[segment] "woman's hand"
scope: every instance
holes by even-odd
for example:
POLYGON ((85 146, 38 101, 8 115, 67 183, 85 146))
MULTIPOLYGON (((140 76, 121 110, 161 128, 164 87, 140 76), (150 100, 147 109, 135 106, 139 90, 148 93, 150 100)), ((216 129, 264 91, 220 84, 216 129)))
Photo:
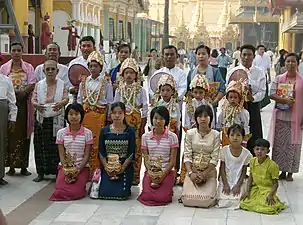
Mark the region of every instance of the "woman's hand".
POLYGON ((198 174, 196 172, 192 172, 189 177, 193 183, 199 183, 197 182, 199 178, 198 179, 198 174))
POLYGON ((60 110, 63 106, 62 102, 58 102, 53 106, 52 107, 55 112, 56 112, 60 110))
POLYGON ((45 110, 45 106, 43 104, 39 104, 34 107, 41 113, 43 113, 45 110))
POLYGON ((285 103, 286 104, 290 106, 292 106, 294 104, 295 100, 294 99, 286 98, 284 99, 285 103))
POLYGON ((240 195, 241 190, 241 186, 237 184, 232 188, 233 195, 236 196, 240 195))

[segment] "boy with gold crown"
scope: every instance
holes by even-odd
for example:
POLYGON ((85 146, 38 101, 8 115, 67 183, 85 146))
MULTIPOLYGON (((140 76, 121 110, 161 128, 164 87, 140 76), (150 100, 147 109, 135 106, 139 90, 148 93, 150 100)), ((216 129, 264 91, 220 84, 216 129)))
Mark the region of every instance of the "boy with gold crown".
POLYGON ((93 51, 88 58, 88 67, 91 73, 91 75, 83 79, 79 87, 79 90, 77 100, 78 103, 82 104, 85 111, 85 115, 83 121, 83 126, 91 130, 94 138, 94 142, 92 151, 89 163, 90 167, 90 178, 91 178, 96 168, 100 168, 100 161, 98 157, 98 147, 100 130, 106 125, 107 117, 109 106, 113 101, 113 91, 111 82, 109 78, 102 73, 103 69, 104 63, 102 56, 97 51, 93 51))
POLYGON ((229 141, 227 133, 228 128, 234 124, 240 125, 244 128, 245 132, 245 140, 249 139, 249 135, 250 131, 249 126, 249 122, 250 116, 248 111, 244 108, 244 104, 247 93, 246 82, 241 79, 237 81, 232 81, 228 84, 224 101, 221 112, 218 118, 217 129, 222 130, 222 146, 228 145, 229 141))
POLYGON ((156 87, 153 87, 157 89, 155 90, 151 90, 155 93, 154 96, 154 102, 153 107, 160 106, 164 106, 168 109, 170 116, 169 130, 179 136, 179 128, 181 124, 181 114, 180 107, 178 103, 178 95, 176 87, 176 82, 173 76, 172 75, 165 72, 156 72, 151 79, 150 83, 157 83, 157 82, 151 80, 153 79, 157 80, 158 78, 158 83, 156 87))
POLYGON ((141 86, 141 78, 138 66, 136 61, 131 58, 126 58, 122 64, 120 70, 121 74, 119 76, 119 84, 115 94, 114 102, 123 102, 126 107, 126 113, 125 118, 128 125, 136 129, 136 161, 134 165, 134 179, 133 184, 137 186, 140 182, 140 172, 142 161, 141 141, 141 137, 145 131, 145 127, 147 120, 148 105, 147 100, 147 93, 145 89, 141 86))
MULTIPOLYGON (((209 105, 214 113, 212 105, 206 100, 208 98, 209 86, 206 76, 199 74, 197 74, 191 82, 190 85, 190 92, 187 97, 186 101, 185 110, 185 118, 183 128, 186 131, 195 127, 196 127, 196 123, 194 115, 195 113, 196 108, 202 105, 209 105)), ((182 185, 184 182, 186 171, 185 166, 183 162, 183 156, 182 158, 182 164, 180 176, 178 181, 177 182, 178 185, 182 185)), ((213 119, 212 123, 212 127, 216 126, 215 125, 215 121, 213 119)))

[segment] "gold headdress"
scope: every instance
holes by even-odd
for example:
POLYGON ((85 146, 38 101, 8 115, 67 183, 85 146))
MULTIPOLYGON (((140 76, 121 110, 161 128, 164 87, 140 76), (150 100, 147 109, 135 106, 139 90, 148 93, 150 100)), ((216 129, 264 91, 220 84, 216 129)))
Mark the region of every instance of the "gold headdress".
POLYGON ((243 101, 246 94, 246 87, 245 89, 247 82, 242 80, 241 78, 240 80, 236 81, 234 80, 230 81, 230 82, 227 87, 226 94, 227 96, 228 92, 233 91, 238 93, 242 101, 243 98, 243 101))
POLYGON ((208 81, 206 77, 206 76, 199 74, 197 75, 196 75, 193 79, 190 84, 190 89, 197 88, 195 87, 200 87, 204 89, 206 91, 210 90, 209 89, 209 86, 208 81))
POLYGON ((98 62, 102 67, 104 65, 104 61, 100 53, 96 51, 93 51, 88 57, 88 63, 92 63, 90 62, 94 61, 98 62))
POLYGON ((169 85, 173 88, 175 92, 177 91, 176 88, 176 82, 174 78, 171 74, 163 73, 159 80, 158 85, 158 91, 160 91, 160 87, 164 85, 169 85))
POLYGON ((137 61, 136 63, 135 59, 131 58, 127 58, 127 60, 126 58, 122 64, 120 70, 122 74, 124 70, 128 68, 133 69, 137 74, 138 72, 139 71, 137 61))

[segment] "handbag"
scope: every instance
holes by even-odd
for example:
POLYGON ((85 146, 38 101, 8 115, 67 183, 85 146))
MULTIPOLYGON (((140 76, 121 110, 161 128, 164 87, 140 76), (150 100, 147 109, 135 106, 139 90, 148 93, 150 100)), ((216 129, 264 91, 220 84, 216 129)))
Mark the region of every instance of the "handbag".
POLYGON ((150 60, 152 59, 149 59, 146 66, 145 67, 143 71, 143 74, 146 76, 148 76, 150 68, 149 63, 150 65, 150 60))
POLYGON ((90 198, 94 199, 98 199, 99 197, 99 190, 101 182, 101 172, 100 168, 97 168, 94 173, 91 184, 89 194, 90 198))

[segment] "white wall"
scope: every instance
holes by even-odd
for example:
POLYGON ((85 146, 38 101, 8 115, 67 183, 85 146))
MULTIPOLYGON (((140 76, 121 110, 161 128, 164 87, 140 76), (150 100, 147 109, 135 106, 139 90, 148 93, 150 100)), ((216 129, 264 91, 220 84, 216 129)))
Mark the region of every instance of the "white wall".
POLYGON ((68 13, 65 12, 61 10, 55 10, 52 15, 53 20, 54 32, 54 36, 53 41, 59 44, 59 45, 61 49, 61 55, 64 56, 68 56, 68 49, 67 45, 68 37, 68 31, 64 30, 61 30, 61 27, 66 26, 67 26, 67 22, 71 20, 71 18, 68 13))

